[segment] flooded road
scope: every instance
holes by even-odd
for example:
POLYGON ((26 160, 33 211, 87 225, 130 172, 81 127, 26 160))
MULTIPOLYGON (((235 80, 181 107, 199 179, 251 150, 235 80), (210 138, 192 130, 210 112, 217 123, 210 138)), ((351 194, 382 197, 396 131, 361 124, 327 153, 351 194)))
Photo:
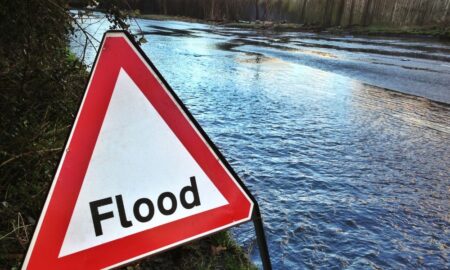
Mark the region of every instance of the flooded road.
MULTIPOLYGON (((167 21, 137 20, 140 29, 134 25, 133 30, 144 32, 148 42, 141 46, 259 201, 266 225, 266 231, 274 269, 450 269, 450 106, 426 99, 388 90, 382 87, 426 97, 443 102, 450 102, 450 45, 432 41, 385 38, 342 37, 304 33, 268 33, 190 23, 167 21)), ((259 259, 252 224, 245 224, 233 230, 235 237, 258 265, 259 259)), ((88 31, 99 39, 108 26, 106 21, 94 18, 85 21, 88 31)), ((95 56, 95 49, 89 48, 84 61, 91 63, 95 56)), ((81 55, 82 40, 72 42, 73 51, 81 55)))

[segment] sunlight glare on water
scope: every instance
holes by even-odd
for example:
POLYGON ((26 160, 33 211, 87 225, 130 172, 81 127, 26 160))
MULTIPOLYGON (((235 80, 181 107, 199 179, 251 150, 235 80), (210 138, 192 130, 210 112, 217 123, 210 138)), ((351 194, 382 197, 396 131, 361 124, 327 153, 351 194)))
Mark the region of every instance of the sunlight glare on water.
MULTIPOLYGON (((219 35, 205 25, 187 23, 138 20, 144 31, 155 31, 146 35, 148 41, 142 48, 157 67, 259 201, 265 222, 268 241, 274 269, 329 268, 366 269, 449 269, 450 220, 450 108, 446 105, 372 86, 325 69, 304 65, 285 56, 277 57, 249 47, 231 49, 225 45, 238 34, 235 30, 220 29, 224 34, 219 35), (161 34, 162 28, 179 30, 161 34)), ((258 256, 252 224, 244 224, 232 231, 236 238, 258 264, 258 256)), ((295 52, 284 51, 294 58, 300 56, 295 52)), ((93 59, 95 53, 92 49, 86 59, 93 59)), ((360 38, 367 44, 373 40, 360 38)), ((371 47, 379 46, 375 39, 371 47)), ((96 35, 102 37, 100 29, 96 35)))

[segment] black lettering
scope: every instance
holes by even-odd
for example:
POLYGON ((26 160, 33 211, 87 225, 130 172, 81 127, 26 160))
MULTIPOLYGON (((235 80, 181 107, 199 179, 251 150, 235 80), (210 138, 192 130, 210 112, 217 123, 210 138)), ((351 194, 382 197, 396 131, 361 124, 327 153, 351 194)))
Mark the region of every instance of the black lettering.
POLYGON ((177 203, 175 195, 169 192, 165 192, 161 194, 158 199, 158 207, 160 212, 164 215, 170 215, 174 213, 177 207, 177 203), (169 198, 171 201, 171 206, 169 209, 165 209, 163 203, 163 202, 165 198, 169 198))
POLYGON ((120 219, 120 222, 123 228, 126 228, 132 226, 132 222, 128 220, 127 219, 125 211, 123 202, 122 197, 121 195, 117 195, 116 197, 115 195, 118 210, 120 219))
POLYGON ((138 199, 134 204, 133 209, 134 215, 137 220, 141 222, 147 222, 151 220, 154 215, 154 206, 151 200, 146 198, 140 198, 142 199, 138 199), (140 212, 140 207, 142 204, 146 204, 149 210, 149 212, 146 216, 142 216, 140 212))
POLYGON ((98 208, 107 205, 112 204, 112 199, 113 198, 110 197, 95 201, 89 203, 90 205, 91 214, 94 226, 96 236, 102 235, 103 233, 101 225, 101 221, 107 219, 114 217, 114 215, 112 211, 101 214, 99 214, 98 208))
POLYGON ((180 193, 180 201, 183 207, 187 209, 190 209, 201 204, 200 201, 198 190, 196 183, 196 181, 195 176, 191 176, 193 177, 190 177, 191 186, 187 186, 182 189, 180 193), (190 203, 187 202, 186 197, 186 193, 190 191, 192 193, 193 197, 193 201, 190 203))

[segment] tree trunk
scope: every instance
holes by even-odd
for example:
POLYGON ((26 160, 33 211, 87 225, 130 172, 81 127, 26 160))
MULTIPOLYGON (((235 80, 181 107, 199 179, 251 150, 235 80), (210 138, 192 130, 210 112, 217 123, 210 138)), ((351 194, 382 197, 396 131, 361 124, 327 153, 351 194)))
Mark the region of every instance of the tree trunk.
POLYGON ((354 0, 351 0, 351 5, 349 17, 349 26, 352 26, 353 25, 353 21, 352 23, 353 20, 354 6, 354 3, 355 5, 354 0))
POLYGON ((163 0, 163 9, 164 15, 167 15, 167 0, 163 0))
POLYGON ((265 0, 264 3, 264 10, 263 17, 263 21, 266 21, 268 16, 268 12, 269 12, 268 10, 269 0, 265 0))
POLYGON ((372 9, 371 8, 372 0, 368 0, 364 9, 363 16, 363 25, 366 26, 370 24, 372 19, 371 16, 372 16, 371 12, 368 11, 372 9))
POLYGON ((301 17, 300 21, 305 24, 306 24, 306 8, 307 0, 303 0, 303 4, 301 12, 301 17))
POLYGON ((340 26, 342 26, 342 16, 344 12, 344 0, 340 0, 339 3, 339 4, 336 15, 336 24, 340 26))

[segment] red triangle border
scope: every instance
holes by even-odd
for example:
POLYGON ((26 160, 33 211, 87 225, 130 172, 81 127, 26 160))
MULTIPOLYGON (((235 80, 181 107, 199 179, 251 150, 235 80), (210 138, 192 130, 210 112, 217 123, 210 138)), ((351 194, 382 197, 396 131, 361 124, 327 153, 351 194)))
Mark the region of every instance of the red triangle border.
POLYGON ((251 220, 256 202, 239 178, 158 71, 129 34, 124 31, 107 31, 104 36, 77 116, 63 154, 23 265, 23 269, 95 269, 115 267, 149 255, 157 253, 232 226, 251 220), (94 148, 113 92, 116 81, 121 67, 125 70, 162 117, 226 199, 229 204, 100 245, 59 258, 58 257, 89 163, 94 148))

